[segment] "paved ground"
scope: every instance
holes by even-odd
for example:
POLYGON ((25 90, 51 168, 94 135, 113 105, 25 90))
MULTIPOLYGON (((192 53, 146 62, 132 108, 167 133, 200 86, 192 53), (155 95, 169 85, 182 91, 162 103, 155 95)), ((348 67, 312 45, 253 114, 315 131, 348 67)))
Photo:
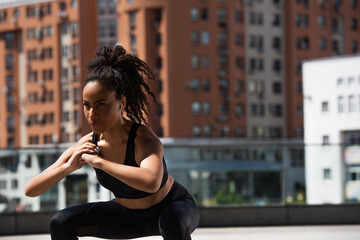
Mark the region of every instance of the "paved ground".
MULTIPOLYGON (((287 226, 265 227, 248 227, 226 228, 198 228, 192 235, 193 240, 219 240, 223 239, 228 240, 303 240, 360 240, 360 225, 328 225, 324 226, 287 226)), ((0 236, 0 240, 41 240, 50 239, 49 234, 42 234, 40 235, 3 236, 0 236)), ((157 237, 138 238, 138 240, 161 240, 162 238, 157 236, 157 237)), ((79 240, 94 240, 97 238, 88 237, 84 237, 79 240)))

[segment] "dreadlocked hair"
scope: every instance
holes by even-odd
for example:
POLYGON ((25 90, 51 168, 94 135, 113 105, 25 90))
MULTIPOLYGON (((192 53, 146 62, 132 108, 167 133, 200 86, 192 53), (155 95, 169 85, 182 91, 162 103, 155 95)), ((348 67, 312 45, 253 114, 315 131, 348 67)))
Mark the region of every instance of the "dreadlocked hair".
POLYGON ((149 116, 148 110, 149 104, 147 100, 147 93, 151 96, 156 104, 156 98, 146 81, 148 79, 157 80, 152 71, 146 63, 133 55, 127 54, 125 49, 121 46, 118 45, 114 48, 103 46, 96 51, 96 57, 90 61, 87 65, 89 72, 88 76, 84 83, 84 87, 89 82, 94 81, 98 81, 101 85, 106 87, 110 91, 115 92, 115 96, 118 100, 125 96, 127 100, 125 107, 126 116, 133 121, 146 123, 146 119, 144 117, 144 113, 149 116))

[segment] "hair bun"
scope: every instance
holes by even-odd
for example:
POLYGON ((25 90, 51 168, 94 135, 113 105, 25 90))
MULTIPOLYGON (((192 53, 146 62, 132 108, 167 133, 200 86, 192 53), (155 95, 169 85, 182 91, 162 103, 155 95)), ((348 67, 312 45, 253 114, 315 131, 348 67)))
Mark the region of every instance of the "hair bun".
POLYGON ((114 49, 114 55, 117 56, 124 56, 126 54, 126 50, 120 45, 116 45, 114 49))

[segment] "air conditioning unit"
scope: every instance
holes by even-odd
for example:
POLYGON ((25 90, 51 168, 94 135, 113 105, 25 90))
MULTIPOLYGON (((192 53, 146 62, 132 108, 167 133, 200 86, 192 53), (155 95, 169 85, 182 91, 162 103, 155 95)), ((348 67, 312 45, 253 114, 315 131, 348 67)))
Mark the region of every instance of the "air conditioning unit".
POLYGON ((59 11, 61 12, 57 12, 59 13, 57 14, 59 18, 64 18, 62 19, 67 18, 67 16, 68 16, 66 11, 59 11))

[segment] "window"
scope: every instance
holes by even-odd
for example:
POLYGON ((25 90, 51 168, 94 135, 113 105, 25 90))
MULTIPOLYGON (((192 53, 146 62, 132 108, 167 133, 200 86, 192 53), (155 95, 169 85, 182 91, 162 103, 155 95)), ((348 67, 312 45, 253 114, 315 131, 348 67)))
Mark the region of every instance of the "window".
POLYGON ((79 103, 81 98, 80 97, 78 88, 74 88, 73 91, 73 96, 74 104, 78 104, 79 103))
POLYGON ((279 73, 281 73, 282 69, 282 65, 281 60, 277 59, 274 59, 273 62, 273 68, 274 72, 279 73))
POLYGON ((204 20, 208 20, 209 16, 208 9, 206 8, 202 8, 201 13, 201 19, 204 20))
POLYGON ((326 39, 322 37, 322 38, 319 39, 319 49, 321 50, 325 50, 327 47, 327 43, 326 39))
POLYGON ((203 125, 203 130, 204 136, 209 137, 211 136, 211 126, 209 125, 205 125, 204 127, 203 125))
POLYGON ((130 42, 131 48, 136 48, 137 43, 137 39, 135 35, 133 34, 131 34, 130 37, 130 42))
POLYGON ((238 127, 235 127, 234 131, 236 136, 239 137, 243 137, 244 135, 244 128, 240 126, 236 126, 238 127))
POLYGON ((72 44, 72 59, 75 60, 78 58, 78 44, 76 43, 74 44, 72 44))
POLYGON ((208 31, 202 31, 201 36, 201 43, 204 45, 209 45, 210 43, 210 36, 208 31))
POLYGON ((237 103, 235 107, 235 113, 236 117, 239 117, 244 116, 245 111, 244 110, 244 105, 241 103, 237 103))
POLYGON ((345 108, 344 103, 344 98, 343 96, 339 96, 338 99, 338 113, 343 113, 345 111, 344 106, 345 108))
POLYGON ((220 110, 220 114, 224 115, 228 115, 229 111, 229 103, 227 102, 223 102, 219 104, 220 110))
POLYGON ((14 86, 14 80, 13 75, 6 75, 6 86, 9 91, 13 90, 14 86))
POLYGON ((201 86, 200 83, 200 79, 198 78, 193 78, 190 84, 189 83, 189 88, 194 91, 198 91, 199 90, 201 86))
POLYGON ((6 60, 6 70, 13 70, 13 55, 11 54, 6 54, 5 58, 6 60))
POLYGON ((79 75, 79 67, 75 65, 72 67, 72 72, 74 79, 79 75))
POLYGON ((303 105, 302 104, 298 104, 296 108, 297 112, 298 117, 299 116, 303 116, 303 105))
POLYGON ((272 40, 272 48, 278 52, 282 51, 281 50, 281 38, 279 37, 273 37, 272 40))
POLYGON ((340 86, 344 84, 342 83, 344 83, 342 78, 338 78, 337 81, 337 85, 340 86))
POLYGON ((302 86, 302 82, 297 82, 296 85, 297 93, 301 94, 303 91, 302 86))
POLYGON ((331 169, 330 168, 327 168, 323 169, 323 179, 326 180, 331 180, 332 176, 331 169))
POLYGON ((279 14, 274 14, 272 17, 272 25, 275 26, 280 26, 281 24, 281 18, 279 14))
POLYGON ((269 113, 270 113, 275 116, 277 117, 281 117, 282 115, 282 105, 278 104, 269 104, 269 113))
POLYGON ((219 79, 219 89, 220 91, 224 91, 228 90, 229 84, 228 85, 228 80, 224 78, 220 78, 222 79, 219 79))
POLYGON ((217 11, 217 16, 219 21, 226 21, 227 19, 227 10, 223 8, 219 8, 217 11))
POLYGON ((129 21, 130 25, 135 25, 136 23, 136 11, 132 11, 130 12, 129 13, 129 21))
POLYGON ((237 96, 241 96, 245 91, 245 89, 244 82, 238 79, 237 81, 236 79, 235 86, 235 92, 237 96))
POLYGON ((325 102, 322 102, 322 112, 329 112, 329 106, 327 105, 329 105, 327 101, 323 101, 325 102))
POLYGON ((6 180, 0 180, 0 189, 6 189, 7 188, 6 185, 7 185, 6 180))
POLYGON ((116 20, 114 19, 110 19, 109 22, 109 34, 111 37, 115 37, 116 35, 116 20))
POLYGON ((350 95, 348 100, 349 102, 349 112, 355 112, 356 110, 356 106, 355 97, 354 95, 350 95))
POLYGON ((59 6, 61 12, 62 11, 66 11, 66 4, 63 2, 61 2, 59 6))
POLYGON ((199 9, 195 7, 194 7, 190 9, 190 18, 192 21, 196 21, 199 20, 199 9))
POLYGON ((351 42, 351 52, 355 54, 356 53, 358 52, 358 42, 354 40, 352 41, 351 42))
POLYGON ((221 136, 224 137, 228 137, 230 134, 230 127, 228 126, 222 126, 221 129, 221 136))
POLYGON ((333 53, 339 55, 340 53, 339 41, 335 39, 333 39, 332 42, 332 49, 333 53))
POLYGON ((71 27, 72 37, 76 37, 77 36, 78 26, 76 21, 72 21, 71 23, 71 27))
POLYGON ((352 18, 350 24, 350 26, 351 30, 356 31, 357 31, 358 28, 357 25, 358 27, 357 20, 356 18, 352 18))
POLYGON ((12 32, 7 32, 4 37, 5 39, 5 45, 6 49, 12 49, 14 44, 14 33, 12 32))
POLYGON ((63 121, 68 122, 70 121, 70 112, 69 111, 65 111, 63 114, 63 121))
POLYGON ((7 117, 7 132, 10 133, 14 133, 15 131, 15 118, 13 117, 7 117))
POLYGON ((329 136, 328 135, 324 135, 323 138, 323 145, 329 145, 329 136))
POLYGON ((295 129, 295 133, 297 137, 303 137, 303 127, 298 127, 295 129))
POLYGON ((202 67, 205 68, 209 68, 210 66, 210 57, 207 55, 203 55, 202 58, 202 67))
POLYGON ((201 106, 200 102, 193 102, 192 105, 192 111, 193 115, 199 115, 201 111, 201 106))
POLYGON ((202 84, 204 92, 205 91, 206 92, 210 91, 211 87, 211 83, 210 79, 204 79, 202 84))
POLYGON ((203 112, 205 115, 209 115, 211 112, 211 103, 209 102, 203 102, 203 112))
POLYGON ((197 137, 195 136, 201 136, 201 127, 197 125, 194 125, 192 129, 193 136, 197 137))
POLYGON ((357 7, 357 1, 359 0, 350 0, 350 4, 353 9, 356 9, 357 7))
POLYGON ((227 56, 223 55, 219 56, 218 60, 218 64, 220 68, 226 68, 228 65, 228 60, 227 56))
POLYGON ((262 25, 263 23, 263 15, 262 13, 254 12, 250 12, 249 17, 250 18, 249 21, 251 25, 262 25))
POLYGON ((68 33, 68 23, 63 23, 60 25, 60 30, 62 35, 63 34, 64 35, 68 33))
POLYGON ((191 43, 194 44, 199 44, 200 40, 200 37, 198 32, 197 31, 193 31, 192 33, 191 31, 191 43))
POLYGON ((14 112, 15 106, 15 100, 13 95, 8 95, 10 94, 6 95, 7 103, 7 111, 10 112, 14 112))
POLYGON ((192 68, 198 68, 200 65, 200 59, 198 55, 192 55, 191 58, 191 64, 192 68))
POLYGON ((243 46, 244 44, 244 36, 242 34, 236 33, 235 36, 235 45, 239 46, 243 46))
POLYGON ((281 94, 282 92, 282 86, 281 82, 274 82, 273 85, 273 93, 276 94, 281 94))
POLYGON ((318 18, 318 25, 321 29, 322 28, 326 27, 326 17, 323 15, 319 15, 318 18))
POLYGON ((17 179, 13 179, 11 182, 11 188, 14 189, 18 189, 18 180, 17 179))
POLYGON ((77 8, 77 0, 71 0, 71 6, 73 9, 77 8))
POLYGON ((241 11, 237 10, 235 10, 234 13, 234 19, 235 23, 242 23, 243 21, 243 13, 241 11))

